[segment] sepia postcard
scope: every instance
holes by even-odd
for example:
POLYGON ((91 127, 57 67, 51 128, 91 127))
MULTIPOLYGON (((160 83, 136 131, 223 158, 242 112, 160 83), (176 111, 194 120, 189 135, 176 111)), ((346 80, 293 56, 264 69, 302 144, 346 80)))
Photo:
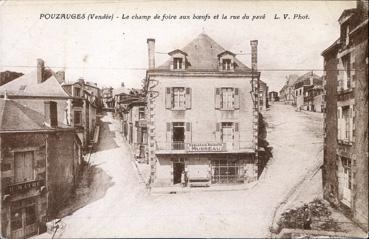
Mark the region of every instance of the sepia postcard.
POLYGON ((0 0, 0 238, 8 239, 95 238, 368 238, 368 0, 300 0, 235 0, 225 1, 143 0, 139 1, 97 0, 0 0))

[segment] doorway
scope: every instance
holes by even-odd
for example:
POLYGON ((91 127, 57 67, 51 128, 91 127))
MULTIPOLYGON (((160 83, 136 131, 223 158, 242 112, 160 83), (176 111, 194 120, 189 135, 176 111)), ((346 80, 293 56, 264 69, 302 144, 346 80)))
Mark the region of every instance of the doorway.
POLYGON ((185 168, 185 164, 182 158, 178 160, 179 161, 173 162, 173 184, 180 184, 181 182, 182 173, 184 173, 185 168))
POLYGON ((342 161, 342 165, 343 185, 343 198, 342 202, 349 207, 351 207, 351 190, 352 186, 351 177, 351 158, 341 157, 342 161))
POLYGON ((37 225, 36 210, 36 206, 32 202, 33 200, 26 199, 12 203, 11 208, 11 238, 16 239, 20 239, 27 238, 31 236, 36 235, 38 231, 37 225))

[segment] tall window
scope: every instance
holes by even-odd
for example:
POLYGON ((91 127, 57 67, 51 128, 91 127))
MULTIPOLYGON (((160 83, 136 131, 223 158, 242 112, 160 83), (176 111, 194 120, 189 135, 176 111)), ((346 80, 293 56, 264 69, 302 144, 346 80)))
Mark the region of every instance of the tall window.
POLYGON ((182 69, 182 65, 183 59, 181 58, 174 58, 173 61, 173 69, 182 69))
POLYGON ((81 125, 82 121, 82 112, 80 111, 74 111, 74 124, 77 125, 81 125))
POLYGON ((350 29, 349 25, 347 25, 346 30, 345 40, 345 44, 348 45, 349 43, 349 37, 350 29))
POLYGON ((80 88, 74 88, 74 96, 77 97, 81 96, 81 92, 80 94, 81 90, 80 88))
POLYGON ((342 115, 344 120, 345 128, 345 140, 350 140, 350 116, 349 112, 350 110, 348 106, 347 107, 343 107, 342 110, 342 115))
POLYGON ((346 55, 342 60, 343 60, 344 68, 345 73, 344 74, 346 82, 346 86, 349 90, 351 87, 351 65, 350 54, 346 55))
POLYGON ((222 88, 221 91, 222 95, 221 100, 221 107, 224 109, 233 109, 233 88, 222 88))
POLYGON ((222 64, 222 69, 225 70, 231 70, 231 59, 223 59, 222 64))
POLYGON ((173 88, 173 108, 176 109, 184 109, 185 107, 185 101, 186 95, 185 88, 181 87, 177 87, 173 88))
POLYGON ((34 179, 34 170, 33 166, 34 156, 34 152, 32 151, 29 151, 25 152, 15 152, 14 156, 15 162, 14 161, 15 166, 14 168, 15 172, 14 173, 14 177, 15 183, 30 181, 34 179))
POLYGON ((145 107, 139 107, 139 119, 145 119, 145 107))

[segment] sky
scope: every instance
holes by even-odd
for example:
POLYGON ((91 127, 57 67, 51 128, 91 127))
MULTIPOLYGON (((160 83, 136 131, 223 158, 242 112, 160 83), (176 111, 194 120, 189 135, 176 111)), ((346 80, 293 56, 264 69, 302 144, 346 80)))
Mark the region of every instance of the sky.
POLYGON ((156 42, 156 67, 169 57, 167 53, 177 48, 181 49, 199 34, 204 32, 226 49, 237 54, 237 58, 250 67, 250 40, 258 40, 258 68, 261 72, 261 79, 269 85, 269 90, 279 91, 284 84, 286 75, 293 73, 301 75, 312 69, 316 70, 315 74, 322 75, 323 63, 321 52, 334 42, 339 37, 339 28, 338 19, 344 9, 356 7, 356 1, 147 1, 44 1, 0 1, 0 71, 10 70, 26 73, 36 69, 36 58, 44 59, 46 65, 56 71, 65 69, 67 81, 74 81, 81 77, 88 81, 95 82, 100 86, 108 86, 119 87, 123 81, 126 87, 140 87, 148 64, 147 38, 155 38, 156 42), (40 14, 85 14, 85 19, 46 19, 40 14), (87 20, 88 14, 103 15, 113 15, 113 20, 87 20), (162 18, 163 14, 177 16, 177 19, 152 19, 156 13, 162 18), (293 19, 294 14, 308 15, 309 19, 293 19), (193 19, 193 15, 206 17, 206 13, 211 19, 193 19), (251 20, 253 16, 265 16, 265 19, 251 20), (190 19, 178 19, 180 16, 190 16, 190 19), (229 19, 231 15, 240 17, 240 19, 229 19), (283 14, 288 14, 289 19, 284 20, 283 14), (141 18, 143 16, 152 16, 149 20, 141 18), (246 14, 250 19, 241 19, 246 14), (136 15, 142 19, 131 19, 136 15), (227 15, 228 19, 222 19, 222 15, 227 15), (212 18, 219 13, 219 19, 212 18), (130 18, 122 19, 123 14, 130 18), (275 13, 280 18, 275 20, 275 13))

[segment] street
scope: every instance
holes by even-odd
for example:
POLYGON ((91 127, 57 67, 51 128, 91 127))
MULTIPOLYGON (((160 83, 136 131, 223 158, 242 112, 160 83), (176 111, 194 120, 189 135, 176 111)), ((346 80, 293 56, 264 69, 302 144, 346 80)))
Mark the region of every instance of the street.
MULTIPOLYGON (((293 106, 281 104, 273 104, 270 110, 264 113, 264 117, 268 125, 267 129, 268 133, 267 140, 273 148, 273 157, 268 164, 258 183, 249 189, 241 191, 194 192, 178 194, 158 195, 151 195, 146 191, 145 184, 140 182, 136 169, 130 155, 129 148, 120 135, 118 122, 109 113, 102 118, 102 123, 100 139, 96 152, 91 155, 90 163, 103 171, 108 177, 103 178, 109 182, 101 182, 102 187, 106 187, 97 199, 62 219, 66 226, 56 236, 65 238, 78 237, 198 237, 266 237, 270 236, 269 228, 272 223, 275 210, 301 183, 305 177, 309 177, 321 165, 323 152, 322 123, 322 115, 318 113, 296 112, 293 106)), ((42 238, 49 238, 50 234, 42 234, 42 238)))

